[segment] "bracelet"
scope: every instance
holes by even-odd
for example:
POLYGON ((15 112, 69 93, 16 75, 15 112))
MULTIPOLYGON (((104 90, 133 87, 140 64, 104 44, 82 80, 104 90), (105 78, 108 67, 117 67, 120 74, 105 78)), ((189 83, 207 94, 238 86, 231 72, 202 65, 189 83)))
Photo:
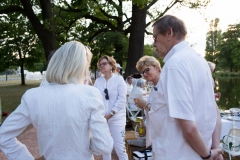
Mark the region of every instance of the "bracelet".
POLYGON ((114 114, 112 110, 110 113, 113 117, 114 114))
POLYGON ((210 152, 208 156, 207 157, 203 157, 201 156, 202 159, 209 159, 211 156, 211 149, 210 152))
POLYGON ((143 107, 143 109, 147 109, 145 108, 150 104, 148 103, 143 107))

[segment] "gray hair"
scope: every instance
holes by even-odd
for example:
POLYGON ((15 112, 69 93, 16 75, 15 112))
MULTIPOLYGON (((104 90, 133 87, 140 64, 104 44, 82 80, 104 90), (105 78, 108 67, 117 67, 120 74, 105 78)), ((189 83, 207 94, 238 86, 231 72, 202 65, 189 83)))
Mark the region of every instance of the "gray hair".
POLYGON ((157 28, 156 29, 159 31, 160 34, 165 35, 169 29, 172 29, 174 36, 179 40, 185 39, 185 38, 187 34, 187 30, 185 25, 183 21, 180 19, 174 16, 170 15, 165 15, 156 21, 152 26, 157 28))
POLYGON ((50 61, 46 72, 46 78, 49 83, 67 84, 72 83, 76 84, 80 83, 84 83, 84 78, 87 76, 90 63, 91 62, 92 54, 88 48, 81 43, 76 41, 70 41, 72 42, 68 42, 63 45, 55 52, 50 61))
POLYGON ((145 84, 145 80, 141 78, 142 79, 138 79, 137 82, 136 86, 141 87, 145 84))

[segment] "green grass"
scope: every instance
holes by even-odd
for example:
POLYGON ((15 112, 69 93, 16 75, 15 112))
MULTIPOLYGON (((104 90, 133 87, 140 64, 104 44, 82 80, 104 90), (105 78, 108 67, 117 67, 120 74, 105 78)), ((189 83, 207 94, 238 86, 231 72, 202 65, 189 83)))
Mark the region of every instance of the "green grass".
MULTIPOLYGON (((22 95, 26 92, 25 91, 31 88, 38 87, 41 81, 26 81, 26 85, 20 85, 20 80, 15 80, 13 81, 0 81, 0 93, 1 101, 2 111, 8 112, 9 114, 15 110, 20 103, 22 95)), ((6 117, 2 117, 2 122, 4 121, 6 117)))

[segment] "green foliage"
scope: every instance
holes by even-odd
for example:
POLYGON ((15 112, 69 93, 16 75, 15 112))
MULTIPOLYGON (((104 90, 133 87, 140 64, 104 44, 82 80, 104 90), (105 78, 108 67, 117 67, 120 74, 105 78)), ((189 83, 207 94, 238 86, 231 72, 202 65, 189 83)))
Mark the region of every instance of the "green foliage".
POLYGON ((205 55, 206 60, 209 61, 214 62, 212 63, 218 64, 219 61, 218 56, 219 50, 219 46, 221 43, 221 31, 218 26, 219 20, 220 22, 219 18, 215 18, 217 19, 211 21, 210 23, 209 30, 207 33, 205 55))
POLYGON ((226 32, 222 33, 221 32, 218 28, 219 19, 217 17, 216 19, 211 21, 210 26, 210 28, 207 34, 206 43, 206 47, 205 51, 206 51, 205 57, 207 61, 215 62, 216 66, 216 70, 230 71, 230 72, 234 71, 237 72, 240 66, 240 24, 229 25, 229 26, 226 32))
POLYGON ((227 31, 223 33, 222 37, 222 41, 220 47, 219 59, 221 59, 221 61, 225 64, 221 64, 222 67, 226 69, 227 67, 231 72, 234 71, 238 71, 239 66, 240 68, 240 62, 239 64, 240 58, 240 51, 239 53, 240 47, 240 40, 239 42, 240 36, 240 24, 236 24, 234 25, 229 25, 229 27, 227 31))
POLYGON ((1 26, 2 26, 0 30, 3 33, 0 38, 0 45, 1 43, 0 52, 1 56, 0 61, 1 61, 3 65, 1 65, 1 71, 5 70, 11 66, 16 68, 19 66, 31 66, 36 62, 41 61, 45 61, 43 51, 41 45, 37 36, 33 31, 31 26, 26 18, 18 14, 12 12, 11 16, 2 16, 0 19, 1 26))
POLYGON ((148 45, 148 44, 144 46, 144 57, 146 55, 155 57, 160 63, 160 64, 162 68, 164 64, 163 59, 158 57, 155 51, 155 50, 152 45, 148 45))

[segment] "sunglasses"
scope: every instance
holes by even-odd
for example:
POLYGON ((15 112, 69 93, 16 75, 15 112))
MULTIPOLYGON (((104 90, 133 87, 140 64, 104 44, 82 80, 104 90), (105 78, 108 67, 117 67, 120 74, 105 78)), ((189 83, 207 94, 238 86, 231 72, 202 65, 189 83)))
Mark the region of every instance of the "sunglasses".
POLYGON ((99 67, 104 66, 108 64, 108 62, 102 62, 104 63, 100 63, 99 66, 99 67))
POLYGON ((147 75, 150 70, 150 68, 146 68, 142 73, 143 76, 146 72, 147 75))
POLYGON ((107 88, 105 89, 104 90, 105 95, 106 93, 105 97, 108 101, 109 99, 109 97, 107 88))

